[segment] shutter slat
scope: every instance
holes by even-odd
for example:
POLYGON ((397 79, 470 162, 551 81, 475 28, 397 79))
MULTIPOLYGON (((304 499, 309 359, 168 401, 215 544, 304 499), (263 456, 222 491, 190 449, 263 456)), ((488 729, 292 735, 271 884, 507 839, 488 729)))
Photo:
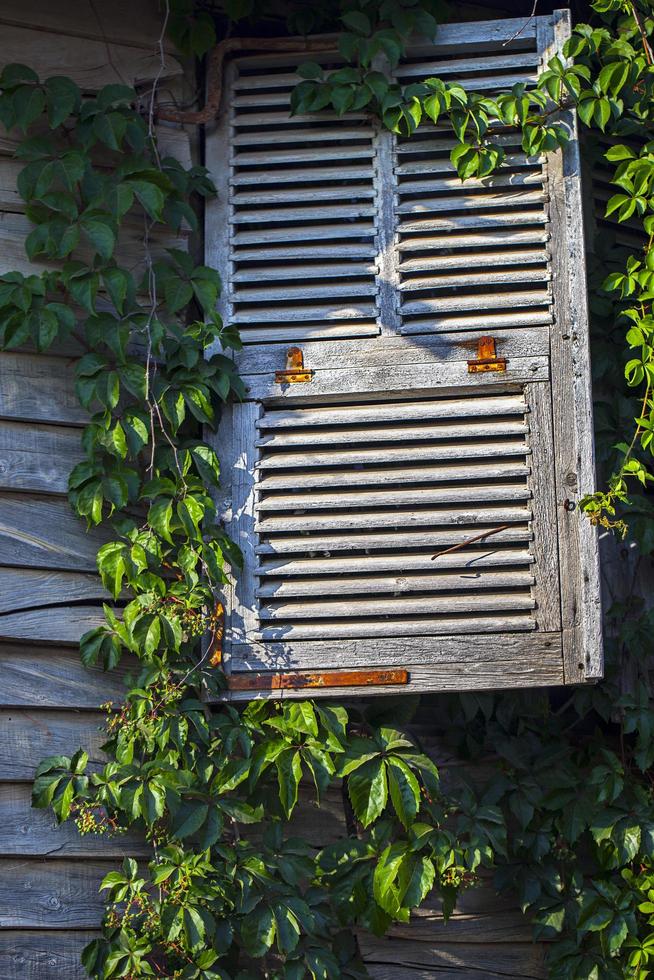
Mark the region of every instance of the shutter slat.
MULTIPOLYGON (((456 168, 449 157, 426 160, 415 160, 398 163, 395 169, 395 173, 400 179, 399 187, 404 189, 406 182, 401 178, 410 176, 439 173, 456 173, 456 168)), ((497 180, 502 179, 504 168, 511 170, 520 167, 527 167, 532 168, 544 162, 544 158, 537 156, 529 157, 522 153, 507 153, 501 170, 489 178, 483 178, 482 181, 497 180)), ((474 187, 475 178, 471 178, 463 184, 458 177, 453 177, 452 180, 458 180, 458 187, 468 187, 472 179, 474 187)), ((510 177, 518 177, 514 173, 510 177)))
POLYGON ((290 488, 328 487, 383 484, 403 484, 429 482, 475 481, 486 479, 502 479, 529 475, 530 469, 523 462, 500 462, 496 461, 450 467, 433 467, 390 469, 359 469, 316 471, 267 476, 257 482, 260 491, 268 491, 290 488))
MULTIPOLYGON (((512 593, 487 593, 423 597, 403 596, 401 601, 402 615, 428 615, 436 613, 467 613, 533 609, 535 604, 528 591, 512 593)), ((262 621, 368 616, 389 616, 388 599, 349 599, 345 602, 337 600, 331 601, 323 598, 318 602, 274 603, 262 605, 260 616, 262 621)))
POLYGON ((259 598, 283 598, 332 596, 387 593, 397 596, 413 592, 456 591, 531 587, 535 581, 533 574, 527 571, 507 571, 503 572, 467 570, 448 574, 385 576, 366 574, 359 578, 349 578, 342 576, 327 579, 316 577, 307 580, 273 581, 265 583, 255 592, 259 598))
POLYGON ((305 221, 313 223, 317 221, 338 219, 349 220, 373 216, 375 212, 374 207, 367 205, 349 205, 341 204, 337 206, 326 206, 318 205, 308 208, 295 208, 257 209, 253 211, 239 211, 235 216, 234 223, 236 227, 246 224, 258 224, 271 223, 280 224, 286 221, 305 221))
POLYGON ((265 184, 287 184, 315 182, 322 186, 332 181, 338 182, 354 180, 359 181, 370 181, 372 177, 372 169, 368 166, 348 166, 346 162, 343 166, 333 167, 316 167, 285 170, 280 168, 270 169, 266 168, 262 173, 254 173, 248 170, 231 174, 229 184, 236 187, 265 184))
POLYGON ((262 534, 290 531, 329 531, 374 528, 390 528, 433 527, 462 524, 489 528, 512 523, 525 523, 531 519, 532 513, 528 507, 480 507, 475 510, 408 510, 380 511, 364 513, 311 514, 299 516, 267 517, 255 524, 255 530, 262 534))
POLYGON ((397 246, 400 253, 422 251, 431 252, 439 250, 470 249, 488 247, 507 246, 518 246, 522 244, 546 243, 549 239, 549 230, 540 227, 527 230, 512 231, 504 231, 493 228, 482 235, 452 235, 444 237, 413 238, 400 241, 397 246))
POLYGON ((283 327, 258 328, 240 325, 241 340, 244 344, 285 342, 295 342, 317 340, 343 339, 375 336, 380 332, 377 324, 373 322, 360 322, 350 323, 343 321, 337 324, 314 326, 310 324, 295 325, 289 324, 283 327))
MULTIPOLYGON (((372 136, 369 127, 365 126, 348 128, 342 124, 338 129, 331 127, 308 129, 282 130, 276 129, 273 134, 265 129, 253 132, 243 133, 233 137, 232 143, 236 151, 233 157, 233 161, 236 166, 241 165, 239 148, 269 144, 272 138, 279 147, 289 143, 309 143, 332 142, 338 140, 341 144, 341 153, 344 153, 342 144, 350 141, 370 143, 372 136)), ((286 123, 293 122, 288 117, 286 123)), ((370 154, 370 145, 366 150, 370 154)), ((349 149, 345 152, 349 154, 349 149)))
MULTIPOLYGON (((422 127, 407 140, 398 140, 398 151, 401 167, 407 165, 403 157, 426 153, 448 154, 455 148, 460 145, 458 141, 450 136, 451 131, 446 127, 430 127, 422 127)), ((519 131, 503 132, 493 132, 493 126, 490 126, 488 133, 493 142, 505 147, 513 147, 520 153, 522 136, 519 131)), ((452 166, 453 170, 457 169, 452 166)))
POLYGON ((278 73, 270 71, 265 71, 260 74, 255 74, 251 75, 245 74, 237 76, 233 84, 234 90, 238 92, 248 91, 255 91, 259 89, 282 88, 289 90, 301 81, 301 77, 297 73, 293 71, 278 73))
POLYGON ((539 291, 527 292, 487 293, 479 291, 476 295, 464 296, 458 294, 445 298, 422 299, 403 303, 401 308, 402 314, 423 314, 429 312, 440 313, 479 309, 494 309, 503 307, 513 309, 520 307, 547 306, 551 301, 551 293, 549 289, 544 289, 539 291))
POLYGON ((548 254, 543 250, 507 250, 500 252, 478 252, 473 254, 467 253, 448 255, 428 255, 417 258, 406 259, 399 264, 400 273, 410 273, 434 270, 445 270, 462 268, 471 269, 476 269, 483 265, 492 269, 502 265, 528 265, 543 264, 547 269, 548 261, 548 254))
POLYGON ((368 432, 343 428, 333 431, 319 430, 313 433, 291 432, 282 431, 260 438, 257 442, 257 446, 268 448, 311 445, 344 445, 350 443, 363 443, 399 441, 403 443, 421 440, 434 441, 438 438, 450 440, 469 438, 475 440, 487 435, 491 439, 500 435, 520 435, 528 431, 526 423, 520 419, 512 421, 497 421, 493 419, 488 421, 471 420, 468 424, 414 425, 409 432, 406 428, 386 427, 382 430, 373 430, 368 432))
MULTIPOLYGON (((260 287, 240 288, 234 296, 240 303, 267 302, 278 300, 317 299, 329 299, 331 283, 322 283, 318 285, 289 285, 280 287, 264 286, 260 287)), ((343 296, 365 296, 374 295, 377 290, 376 283, 369 281, 339 284, 339 293, 343 296)), ((366 307, 366 315, 374 315, 374 307, 366 307)))
POLYGON ((369 638, 393 636, 429 636, 533 631, 537 624, 532 617, 501 615, 492 618, 468 614, 458 619, 449 618, 433 619, 426 617, 419 619, 404 618, 400 621, 394 619, 378 622, 371 620, 355 621, 349 618, 338 621, 323 621, 319 623, 285 623, 278 627, 270 625, 260 631, 260 637, 265 642, 339 638, 369 638))
MULTIPOLYGON (((545 179, 543 173, 539 171, 508 173, 500 172, 495 174, 490 177, 466 179, 464 187, 468 191, 476 189, 486 189, 491 190, 498 187, 517 187, 543 184, 545 179)), ((400 181, 399 188, 402 194, 427 194, 439 191, 461 190, 461 180, 457 175, 452 177, 439 179, 406 180, 400 181)))
MULTIPOLYGON (((458 75, 448 80, 452 83, 460 83, 470 92, 504 91, 511 89, 514 85, 523 83, 533 87, 538 80, 538 71, 534 71, 517 74, 499 74, 495 76, 481 77, 471 76, 467 77, 458 75)), ((398 75, 399 79, 408 82, 421 73, 402 69, 398 75)))
MULTIPOLYGON (((438 198, 424 198, 408 201, 399 205, 396 210, 398 214, 423 214, 432 212, 468 210, 481 211, 492 209, 545 203, 548 198, 544 191, 524 190, 512 190, 494 194, 486 193, 475 195, 461 194, 454 196, 445 196, 438 198)), ((400 230, 404 225, 400 224, 400 230)), ((543 211, 543 221, 545 216, 543 211)))
POLYGON ((257 309, 253 311, 237 310, 232 322, 238 324, 259 323, 270 322, 306 320, 341 320, 374 318, 376 311, 374 303, 358 303, 346 307, 339 306, 288 307, 267 309, 257 309))
POLYGON ((372 155, 372 150, 370 145, 361 146, 357 145, 348 146, 345 152, 342 145, 338 146, 315 146, 310 148, 280 149, 269 149, 261 151, 239 152, 237 157, 232 160, 233 165, 239 167, 261 167, 269 172, 270 166, 278 164, 324 163, 329 160, 335 160, 370 159, 372 155))
POLYGON ((508 68, 514 69, 526 67, 533 68, 538 67, 539 57, 536 51, 527 52, 498 54, 491 53, 482 57, 460 58, 448 61, 437 60, 421 61, 400 66, 396 71, 396 75, 418 75, 422 77, 438 77, 466 72, 476 72, 487 73, 490 67, 498 70, 508 68))
MULTIPOLYGON (((266 258, 273 263, 282 259, 296 259, 307 261, 320 259, 327 260, 333 259, 342 260, 349 257, 375 259, 376 251, 372 242, 368 244, 362 243, 341 242, 337 245, 325 245, 321 244, 277 246, 266 250, 266 258)), ((247 249, 240 247, 234 255, 239 264, 239 268, 242 268, 241 262, 261 261, 263 257, 260 249, 256 248, 247 249)))
POLYGON ((437 570, 468 568, 472 570, 502 566, 531 565, 534 560, 529 551, 512 549, 502 550, 496 546, 497 536, 493 536, 484 550, 473 551, 469 548, 446 554, 434 560, 432 553, 414 554, 401 553, 379 556, 364 555, 344 558, 322 557, 318 559, 265 559, 256 569, 257 574, 264 577, 282 574, 286 577, 316 575, 345 575, 355 573, 370 575, 385 571, 404 571, 437 570))
POLYGON ((243 268, 231 278, 233 282, 261 283, 272 282, 279 280, 298 279, 348 278, 374 275, 376 271, 375 263, 364 263, 352 262, 347 264, 335 264, 327 265, 305 264, 295 266, 288 264, 280 266, 267 265, 262 268, 255 267, 243 268))
POLYGON ((432 230, 437 231, 449 230, 454 231, 471 228, 497 228, 516 225, 526 225, 547 222, 546 212, 542 211, 481 214, 477 213, 457 215, 450 218, 428 218, 410 221, 401 221, 398 226, 399 233, 403 234, 416 232, 421 233, 432 230))
POLYGON ((488 396, 408 402, 398 402, 380 403, 370 406, 363 403, 342 408, 335 406, 317 408, 270 410, 257 422, 257 428, 264 430, 319 425, 377 424, 389 421, 422 421, 429 418, 476 418, 480 416, 515 415, 523 416, 527 410, 523 394, 501 394, 488 396))
POLYGON ((358 184, 354 185, 331 187, 320 186, 316 187, 289 188, 275 189, 267 188, 257 191, 238 192, 232 196, 233 203, 237 206, 247 204, 255 204, 292 203, 304 201, 347 200, 354 198, 374 198, 374 191, 372 187, 358 184))
POLYGON ((474 285, 486 285, 491 286, 505 284, 531 282, 551 282, 551 272, 547 268, 540 270, 530 268, 522 270, 502 271, 494 271, 492 263, 488 261, 488 268, 478 273, 469 273, 452 276, 435 276, 428 278, 414 278, 405 280, 399 287, 400 291, 404 292, 428 289, 430 290, 452 288, 474 285))
POLYGON ((537 312, 523 312, 517 313, 507 312, 497 315, 476 315, 471 317, 453 316, 412 320, 402 324, 401 333, 405 335, 447 332, 460 330, 485 331, 515 327, 520 328, 552 323, 553 315, 548 309, 537 312))
MULTIPOLYGON (((321 555, 321 566, 332 552, 381 550, 388 551, 396 550, 400 557, 406 549, 415 548, 443 549, 464 544, 470 538, 481 532, 478 526, 451 529, 410 531, 396 533, 390 532, 356 534, 297 536, 278 536, 270 538, 256 546, 256 554, 284 556, 301 553, 321 555)), ((486 547, 495 547, 505 543, 526 542, 532 540, 533 534, 526 526, 509 527, 500 531, 496 531, 488 538, 486 547)), ((463 548, 458 554, 465 555, 463 548)))
POLYGON ((482 442, 458 444, 432 445, 416 444, 408 448, 394 446, 374 449, 361 449, 319 452, 305 451, 301 453, 275 453, 267 456, 259 462, 258 469, 264 472, 269 470, 297 468, 306 469, 316 467, 374 464, 383 463, 395 464, 425 461, 460 460, 501 456, 526 456, 530 451, 523 440, 506 440, 502 443, 482 442))
MULTIPOLYGON (((336 510, 354 508, 393 507, 398 505, 398 496, 395 488, 387 491, 342 491, 338 493, 296 493, 288 496, 281 494, 268 495, 255 505, 255 510, 261 513, 266 512, 318 510, 336 510)), ((490 484, 486 485, 443 488, 431 488, 403 489, 401 500, 404 505, 427 505, 447 503, 468 504, 476 502, 521 501, 531 499, 531 490, 518 484, 490 484)))
MULTIPOLYGON (((346 118, 329 109, 319 113, 304 113, 300 115, 293 116, 289 114, 291 87, 286 94, 285 106, 284 111, 275 111, 248 113, 241 113, 235 112, 233 121, 235 128, 244 127, 258 128, 269 126, 275 126, 275 141, 283 142, 285 138, 298 138, 293 129, 287 130, 278 127, 304 127, 316 122, 320 128, 328 129, 333 134, 345 131, 359 131, 359 127, 351 125, 358 120, 361 124, 360 130, 365 131, 370 139, 371 133, 369 118, 364 112, 348 112, 346 118)), ((232 143, 238 144, 239 136, 232 138, 232 143)))
MULTIPOLYGON (((353 223, 349 224, 309 225, 302 227, 294 226, 262 229, 254 232, 236 232, 233 237, 233 244, 237 246, 241 244, 257 244, 264 247, 268 242, 282 243, 297 241, 310 240, 370 237, 374 237, 374 228, 372 224, 364 223, 353 223)), ((266 257, 260 252, 260 258, 266 257)))

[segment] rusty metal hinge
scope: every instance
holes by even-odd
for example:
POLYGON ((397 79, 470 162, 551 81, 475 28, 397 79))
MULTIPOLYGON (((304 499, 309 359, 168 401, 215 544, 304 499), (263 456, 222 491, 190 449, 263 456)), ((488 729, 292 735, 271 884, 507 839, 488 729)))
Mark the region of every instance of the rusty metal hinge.
POLYGON ((222 603, 218 601, 215 606, 214 613, 209 622, 209 633, 210 639, 206 655, 210 654, 210 658, 209 662, 212 667, 221 667, 223 658, 223 647, 225 620, 225 610, 222 603))
POLYGON ((228 689, 240 691, 293 690, 310 688, 406 685, 410 679, 407 669, 377 669, 375 670, 336 670, 319 672, 293 671, 278 673, 256 673, 252 672, 233 674, 228 677, 228 689))
POLYGON ((506 358, 498 357, 496 353, 496 343, 494 338, 489 336, 480 337, 477 344, 477 355, 476 359, 468 360, 468 373, 494 372, 502 372, 506 371, 506 358))
POLYGON ((286 368, 275 372, 275 383, 280 384, 306 383, 311 382, 314 372, 310 369, 304 368, 303 353, 299 347, 292 347, 287 350, 286 368))

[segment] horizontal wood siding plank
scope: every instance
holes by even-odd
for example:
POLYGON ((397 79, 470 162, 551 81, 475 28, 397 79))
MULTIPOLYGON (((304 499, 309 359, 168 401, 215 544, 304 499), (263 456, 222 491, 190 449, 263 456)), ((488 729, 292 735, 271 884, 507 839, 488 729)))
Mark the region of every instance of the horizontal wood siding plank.
POLYGON ((108 527, 99 527, 87 532, 85 524, 74 515, 66 498, 53 496, 49 497, 29 494, 0 493, 0 565, 11 566, 73 570, 88 572, 96 572, 96 555, 100 546, 116 536, 108 527))
POLYGON ((0 784, 0 853, 2 857, 20 856, 31 857, 82 858, 113 859, 120 860, 127 856, 151 857, 151 849, 138 833, 127 833, 112 835, 80 834, 72 820, 58 826, 51 810, 34 809, 31 805, 31 786, 24 784, 0 784))
POLYGON ((87 712, 33 708, 29 709, 0 709, 0 782, 32 781, 37 766, 47 755, 71 755, 82 746, 88 751, 92 762, 102 765, 107 761, 100 751, 100 746, 106 739, 106 735, 100 730, 105 716, 98 712, 87 712))
POLYGON ((60 708, 62 704, 71 709, 92 709, 109 700, 122 701, 126 692, 124 680, 127 671, 138 671, 138 662, 130 657, 124 659, 119 668, 106 672, 100 667, 86 668, 81 662, 77 647, 60 648, 24 645, 0 644, 0 706, 47 707, 60 708))
MULTIPOLYGON (((0 275, 10 271, 17 271, 27 275, 40 273, 44 269, 56 267, 56 263, 39 260, 30 263, 25 253, 24 242, 32 227, 25 215, 17 213, 0 212, 0 275)), ((132 273, 138 283, 145 270, 145 266, 142 224, 135 223, 122 225, 115 254, 116 262, 132 273)), ((182 233, 174 234, 168 231, 158 233, 154 231, 151 236, 151 252, 154 259, 164 256, 167 248, 176 247, 186 250, 188 245, 188 237, 182 233)), ((82 260, 89 259, 93 253, 90 247, 87 252, 81 247, 78 257, 82 260)))
POLYGON ((105 874, 119 867, 120 862, 116 859, 105 862, 6 858, 0 860, 0 930, 11 928, 38 928, 49 930, 69 928, 84 929, 95 929, 99 927, 104 909, 104 899, 99 893, 99 886, 105 874))
POLYGON ((48 0, 47 5, 40 0, 3 0, 0 16, 0 23, 51 31, 68 36, 75 36, 100 41, 121 42, 132 47, 143 47, 152 52, 161 33, 163 21, 162 10, 157 0, 115 0, 109 5, 94 5, 85 0, 48 0))
POLYGON ((74 572, 28 569, 0 568, 0 616, 21 610, 46 609, 50 606, 82 601, 97 600, 107 600, 111 597, 102 586, 99 576, 74 572))
MULTIPOLYGON (((159 152, 162 157, 169 156, 178 161, 185 169, 189 169, 193 164, 190 133, 178 125, 163 122, 155 125, 155 130, 159 152)), ((21 133, 14 129, 8 132, 4 130, 0 132, 0 155, 10 158, 14 154, 23 138, 21 133)), ((100 167, 112 165, 111 152, 100 144, 93 147, 91 152, 93 162, 100 167)), ((2 169, 11 161, 7 160, 0 160, 0 183, 8 184, 2 174, 2 169)))
POLYGON ((89 420, 89 414, 80 404, 74 389, 74 359, 24 353, 0 352, 0 418, 18 421, 32 421, 73 425, 85 425, 89 420))
MULTIPOLYGON (((370 975, 376 980, 541 980, 547 976, 543 963, 543 948, 526 940, 510 943, 420 942, 393 938, 375 940, 360 934, 359 941, 370 975)), ((60 931, 12 930, 4 931, 0 945, 0 976, 5 980, 83 980, 87 976, 79 962, 82 949, 96 934, 91 931, 70 930, 60 931)), ((455 935, 461 936, 461 928, 457 922, 455 935)))
MULTIPOLYGON (((5 24, 2 28, 2 51, 0 57, 0 66, 12 63, 28 64, 43 79, 53 75, 60 75, 64 65, 67 73, 84 91, 93 91, 109 84, 139 84, 155 77, 161 69, 160 58, 153 45, 151 50, 119 44, 108 44, 103 40, 76 37, 60 33, 51 33, 45 30, 5 24)), ((162 76, 168 78, 180 75, 182 71, 180 63, 168 54, 162 76)))
POLYGON ((372 976, 382 980, 416 980, 433 976, 437 980, 523 980, 539 980, 546 977, 543 945, 530 942, 530 924, 525 920, 524 942, 506 943, 464 943, 448 941, 446 933, 443 942, 390 938, 359 934, 359 945, 372 976))
POLYGON ((0 933, 0 976, 5 980, 87 980, 88 974, 81 964, 80 959, 83 948, 96 936, 95 932, 82 931, 75 923, 64 931, 22 930, 8 930, 0 933))
POLYGON ((67 492, 69 473, 84 457, 81 447, 80 429, 39 423, 35 424, 3 421, 0 425, 0 489, 13 490, 23 490, 38 493, 62 494, 67 492))
POLYGON ((84 633, 105 623, 104 615, 100 606, 69 606, 30 610, 14 613, 7 613, 0 616, 0 640, 17 641, 28 643, 61 644, 77 645, 81 637, 84 633))

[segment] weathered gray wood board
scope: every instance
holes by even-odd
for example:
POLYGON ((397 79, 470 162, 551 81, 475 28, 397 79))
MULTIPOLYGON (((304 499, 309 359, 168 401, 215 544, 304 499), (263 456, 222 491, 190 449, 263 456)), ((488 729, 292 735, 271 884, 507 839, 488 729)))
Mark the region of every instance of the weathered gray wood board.
POLYGON ((7 980, 86 980, 87 974, 80 964, 80 952, 96 933, 76 930, 61 931, 25 930, 4 930, 0 935, 0 975, 7 980))
POLYGON ((12 644, 0 643, 0 706, 9 708, 34 706, 73 709, 92 709, 109 700, 120 701, 125 693, 124 677, 129 670, 135 675, 138 671, 139 664, 127 657, 116 670, 106 672, 100 667, 87 668, 82 665, 77 647, 36 646, 32 644, 12 644))
POLYGON ((100 746, 106 739, 101 730, 104 717, 101 713, 59 709, 45 710, 33 708, 0 709, 0 783, 32 781, 37 766, 43 758, 53 755, 70 755, 83 746, 89 754, 91 761, 100 765, 106 760, 100 750, 100 746))
MULTIPOLYGON (((152 79, 159 71, 160 59, 153 44, 148 49, 65 34, 60 30, 56 33, 45 30, 3 24, 2 29, 2 63, 28 63, 43 80, 52 75, 60 75, 64 65, 69 76, 85 91, 92 91, 109 84, 135 85, 152 79)), ((168 54, 164 78, 181 74, 181 66, 177 60, 168 54)))
POLYGON ((0 616, 0 640, 6 640, 48 644, 78 644, 84 633, 101 625, 105 622, 101 607, 94 606, 64 606, 39 608, 20 612, 8 613, 0 616))
POLYGON ((73 514, 67 500, 61 497, 0 492, 0 565, 33 568, 45 568, 91 572, 96 570, 97 549, 111 537, 110 531, 104 528, 87 531, 84 523, 73 514))
MULTIPOLYGON (((0 7, 0 24, 53 32, 68 37, 77 37, 112 43, 119 42, 134 48, 154 51, 162 26, 162 5, 156 0, 115 0, 110 4, 99 4, 86 0, 49 0, 48 4, 39 0, 2 0, 0 7)), ((166 47, 172 47, 167 40, 166 47)))
POLYGON ((126 856, 151 856, 151 850, 138 834, 120 834, 112 836, 80 835, 72 821, 58 826, 50 811, 32 809, 30 804, 31 786, 27 784, 0 784, 0 855, 7 856, 74 858, 93 858, 120 861, 126 856))
POLYGON ((117 861, 74 861, 49 859, 5 858, 0 860, 0 928, 92 929, 97 927, 103 911, 103 900, 98 890, 104 874, 116 867, 117 861))

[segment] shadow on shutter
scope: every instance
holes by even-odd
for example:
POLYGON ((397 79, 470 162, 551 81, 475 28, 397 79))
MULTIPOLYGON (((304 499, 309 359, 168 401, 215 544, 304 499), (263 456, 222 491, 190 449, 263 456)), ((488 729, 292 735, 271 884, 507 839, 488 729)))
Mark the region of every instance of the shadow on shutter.
MULTIPOLYGON (((245 346, 234 358, 248 388, 247 401, 224 415, 219 442, 227 481, 221 503, 229 532, 243 548, 246 568, 227 596, 226 669, 235 676, 231 697, 296 696, 319 670, 321 695, 338 694, 344 671, 369 670, 368 679, 348 692, 379 693, 389 690, 373 671, 406 668, 410 687, 425 690, 458 690, 560 683, 589 679, 602 673, 595 531, 562 506, 564 498, 589 490, 593 478, 587 331, 576 146, 550 159, 526 159, 515 134, 502 132, 507 162, 493 178, 461 184, 450 163, 451 136, 428 122, 408 141, 376 129, 363 117, 288 117, 289 94, 297 79, 294 56, 243 57, 231 67, 229 115, 208 143, 209 163, 230 179, 230 199, 208 212, 209 262, 227 272, 228 298, 222 313, 240 327, 245 346), (304 383, 284 383, 288 344, 299 344, 306 372, 304 383), (496 351, 496 371, 472 373, 470 365, 484 349, 496 351)), ((443 26, 434 44, 417 46, 396 74, 402 82, 439 75, 484 92, 535 79, 543 61, 559 49, 569 27, 565 13, 532 21, 518 38, 505 45, 523 22, 505 21, 443 26)), ((328 52, 317 58, 330 67, 339 60, 328 52)))

